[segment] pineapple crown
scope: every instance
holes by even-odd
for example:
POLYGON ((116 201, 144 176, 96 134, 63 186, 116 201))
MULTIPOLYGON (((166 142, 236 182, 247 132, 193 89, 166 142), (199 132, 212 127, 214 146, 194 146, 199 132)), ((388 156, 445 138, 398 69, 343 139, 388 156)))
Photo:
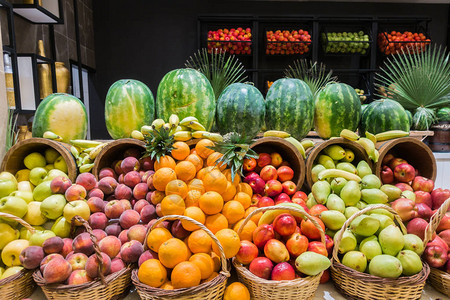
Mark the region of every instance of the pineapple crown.
POLYGON ((159 130, 155 128, 147 135, 144 136, 145 142, 145 149, 146 147, 145 153, 143 157, 148 157, 149 155, 152 160, 155 159, 159 162, 160 158, 171 153, 174 148, 173 145, 175 141, 174 136, 170 134, 170 130, 163 126, 159 130))

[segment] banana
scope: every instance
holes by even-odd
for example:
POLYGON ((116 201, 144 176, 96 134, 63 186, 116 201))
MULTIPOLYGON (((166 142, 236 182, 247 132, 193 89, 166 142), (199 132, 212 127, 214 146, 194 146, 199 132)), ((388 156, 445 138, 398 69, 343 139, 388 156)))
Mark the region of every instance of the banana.
POLYGON ((375 152, 375 144, 369 139, 365 138, 361 138, 356 142, 358 143, 364 148, 368 155, 370 159, 372 159, 375 163, 377 159, 375 152))
POLYGON ((198 122, 198 119, 196 117, 190 116, 191 117, 187 117, 183 119, 179 122, 179 125, 185 126, 189 126, 188 125, 191 121, 198 122))
POLYGON ((198 122, 196 121, 192 121, 188 123, 190 124, 185 125, 193 130, 198 131, 204 131, 206 130, 204 126, 198 122))
POLYGON ((367 131, 365 133, 366 138, 370 139, 375 145, 377 141, 377 140, 376 136, 373 134, 367 131))
POLYGON ((90 159, 89 155, 86 155, 86 156, 82 158, 82 162, 83 166, 85 164, 90 164, 94 162, 90 159))
POLYGON ((191 131, 191 129, 189 127, 181 125, 179 125, 178 127, 177 125, 177 130, 175 131, 191 131))
POLYGON ((340 137, 353 141, 357 141, 359 139, 359 135, 354 132, 347 129, 343 129, 340 134, 340 137))
POLYGON ((90 159, 93 160, 95 159, 100 152, 108 143, 102 143, 104 144, 99 145, 92 150, 89 154, 90 159))
POLYGON ((142 140, 144 140, 144 136, 142 132, 137 130, 133 130, 131 133, 131 137, 135 139, 142 140))
POLYGON ((380 155, 378 150, 376 148, 375 150, 374 157, 374 161, 375 163, 378 162, 379 156, 380 155))
POLYGON ((274 137, 287 138, 291 136, 290 134, 284 131, 270 130, 269 131, 265 131, 263 135, 265 137, 274 137))
POLYGON ((388 131, 376 134, 375 136, 377 140, 378 141, 383 141, 402 137, 409 136, 409 132, 398 130, 390 130, 392 131, 388 131))
POLYGON ((140 130, 143 135, 150 135, 150 131, 151 132, 153 131, 153 127, 151 126, 145 125, 141 127, 141 130, 140 130))
POLYGON ((295 146, 302 156, 304 158, 306 158, 305 149, 304 149, 302 144, 296 139, 292 137, 288 137, 284 139, 286 140, 295 146))
POLYGON ((81 153, 85 153, 89 154, 91 151, 95 149, 95 147, 90 147, 92 148, 87 148, 82 150, 81 153))
POLYGON ((171 128, 177 128, 178 125, 180 121, 178 116, 176 114, 172 114, 169 118, 169 123, 171 128))
POLYGON ((203 135, 207 134, 206 135, 210 133, 211 132, 203 131, 196 131, 192 132, 192 137, 195 138, 201 138, 206 137, 203 135))
POLYGON ((46 131, 45 133, 44 131, 43 138, 54 140, 57 141, 61 141, 63 140, 62 137, 50 131, 46 131))
MULTIPOLYGON (((282 214, 285 213, 289 213, 297 217, 304 217, 299 214, 300 213, 293 212, 286 210, 270 210, 272 211, 268 211, 264 212, 260 219, 259 218, 258 226, 265 224, 271 224, 277 216, 282 214)), ((275 206, 279 205, 291 207, 303 210, 304 211, 303 207, 295 203, 280 203, 275 206)))
POLYGON ((333 177, 333 178, 340 177, 344 178, 348 180, 352 180, 357 182, 361 182, 361 178, 357 175, 343 170, 337 169, 328 169, 321 171, 318 175, 318 179, 321 180, 333 177))
POLYGON ((83 158, 79 157, 76 158, 76 163, 78 168, 82 166, 82 164, 83 158))
POLYGON ((165 123, 162 127, 161 129, 163 129, 167 131, 170 131, 171 129, 170 124, 169 123, 165 123))
POLYGON ((155 119, 152 123, 153 130, 154 129, 159 130, 164 126, 165 122, 163 119, 155 119))
POLYGON ((78 149, 74 146, 71 146, 70 151, 75 158, 78 158, 79 157, 79 153, 78 149))
POLYGON ((314 147, 314 143, 313 141, 308 139, 305 139, 301 141, 301 143, 304 149, 307 150, 309 148, 314 147))
POLYGON ((205 132, 203 135, 203 137, 208 139, 214 142, 222 142, 223 140, 223 136, 221 136, 221 135, 217 133, 213 133, 205 132))
POLYGON ((85 173, 91 171, 92 167, 93 169, 94 163, 89 163, 91 164, 85 164, 79 167, 79 172, 81 173, 85 173))
POLYGON ((175 132, 173 136, 176 141, 186 141, 192 138, 192 135, 190 131, 177 131, 179 132, 175 132))
POLYGON ((70 140, 70 144, 79 148, 90 148, 95 147, 101 144, 103 144, 103 142, 94 141, 90 140, 84 140, 79 139, 75 140, 70 140))

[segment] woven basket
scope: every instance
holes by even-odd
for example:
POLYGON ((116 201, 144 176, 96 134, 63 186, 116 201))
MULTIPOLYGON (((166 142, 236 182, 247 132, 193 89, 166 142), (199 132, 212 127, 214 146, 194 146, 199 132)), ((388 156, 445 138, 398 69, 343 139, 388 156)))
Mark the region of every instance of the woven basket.
MULTIPOLYGON (((148 230, 147 237, 149 232, 162 222, 166 220, 184 220, 192 223, 198 226, 208 234, 219 247, 222 269, 219 274, 212 280, 191 288, 184 288, 171 290, 167 290, 151 287, 139 281, 138 274, 138 269, 132 270, 132 281, 136 288, 141 299, 146 300, 162 300, 166 299, 189 300, 199 299, 206 300, 222 300, 226 286, 227 280, 230 275, 226 258, 222 246, 213 233, 202 224, 186 216, 172 215, 168 215, 157 220, 148 230)), ((144 244, 145 250, 148 249, 147 244, 145 239, 144 244)))
POLYGON ((397 213, 393 209, 385 205, 379 204, 377 205, 372 205, 354 214, 344 223, 340 232, 335 237, 335 243, 332 256, 331 275, 337 290, 348 299, 359 299, 363 300, 370 299, 385 299, 408 300, 420 298, 428 276, 430 271, 428 264, 424 262, 422 271, 415 275, 411 276, 402 276, 396 279, 383 278, 365 273, 359 272, 340 263, 338 256, 338 249, 344 232, 355 218, 368 212, 375 209, 385 209, 392 213, 396 222, 404 234, 406 234, 406 229, 397 213))
MULTIPOLYGON (((46 284, 41 272, 38 268, 33 274, 33 279, 42 289, 47 299, 64 300, 80 300, 84 299, 105 300, 113 300, 123 298, 128 292, 128 290, 131 285, 131 268, 127 266, 127 268, 104 277, 100 271, 99 273, 101 278, 94 281, 85 283, 78 285, 52 284, 46 284)), ((99 271, 102 265, 101 253, 95 237, 92 233, 92 229, 86 221, 79 216, 75 216, 74 219, 83 225, 89 234, 94 245, 95 254, 97 255, 99 263, 99 271)))
MULTIPOLYGON (((252 273, 243 265, 233 258, 233 264, 236 269, 238 275, 239 281, 243 283, 249 290, 253 299, 263 299, 292 300, 313 299, 321 279, 323 272, 315 276, 310 276, 293 280, 274 281, 261 278, 252 273)), ((238 234, 240 234, 247 222, 256 214, 272 210, 282 210, 288 212, 294 212, 311 221, 321 233, 321 242, 325 244, 325 236, 323 230, 314 218, 313 218, 303 210, 287 206, 280 205, 278 206, 273 206, 258 208, 248 215, 238 230, 238 234)))
MULTIPOLYGON (((28 298, 33 292, 36 287, 35 283, 33 281, 32 275, 33 271, 24 269, 16 274, 0 280, 0 299, 16 300, 20 300, 24 298, 28 298)), ((36 230, 30 225, 26 222, 19 218, 13 215, 5 213, 0 213, 0 217, 7 218, 16 221, 26 228, 32 233, 36 230)))
MULTIPOLYGON (((430 268, 430 275, 428 279, 430 283, 435 289, 444 294, 450 297, 450 274, 441 270, 431 267, 430 268)), ((426 229, 425 234, 425 245, 430 241, 438 226, 448 209, 450 205, 450 198, 448 198, 441 206, 437 212, 431 217, 429 224, 426 229)))

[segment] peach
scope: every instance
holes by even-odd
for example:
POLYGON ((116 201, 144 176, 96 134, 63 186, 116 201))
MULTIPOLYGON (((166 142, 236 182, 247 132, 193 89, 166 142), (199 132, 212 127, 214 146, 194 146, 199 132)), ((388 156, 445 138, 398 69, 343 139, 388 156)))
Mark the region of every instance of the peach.
POLYGON ((287 262, 283 262, 278 264, 276 264, 271 273, 271 280, 277 280, 275 281, 284 280, 294 280, 296 276, 296 274, 294 268, 287 262))
POLYGON ((99 180, 106 177, 111 177, 115 179, 117 178, 117 176, 115 172, 112 168, 102 168, 100 171, 98 176, 99 180))
POLYGON ((73 241, 71 238, 64 238, 63 240, 64 244, 63 248, 60 253, 65 258, 67 257, 68 253, 73 251, 72 245, 73 241))
POLYGON ((266 196, 264 196, 260 198, 257 203, 257 207, 264 207, 276 205, 274 203, 274 200, 271 198, 266 196))
POLYGON ((109 235, 107 236, 114 236, 118 237, 122 229, 119 224, 115 223, 109 225, 105 228, 105 232, 109 235))
POLYGON ((87 203, 90 209, 91 213, 102 212, 104 211, 104 208, 106 204, 101 198, 97 197, 90 197, 87 203))
POLYGON ((99 244, 100 251, 107 254, 111 259, 115 258, 120 251, 121 247, 121 242, 117 237, 113 236, 107 236, 100 241, 99 244))
POLYGON ((321 242, 315 241, 313 241, 308 244, 307 252, 308 251, 315 252, 319 254, 321 254, 325 256, 328 256, 328 251, 325 245, 321 242))
POLYGON ((155 172, 152 170, 148 170, 150 171, 146 171, 141 175, 141 179, 142 183, 147 183, 148 178, 154 174, 155 172))
POLYGON ((136 171, 133 171, 129 172, 124 175, 124 184, 131 188, 133 188, 139 183, 141 183, 141 175, 136 171))
POLYGON ((127 234, 128 240, 136 240, 143 244, 147 233, 147 228, 143 225, 137 224, 139 225, 134 225, 128 229, 127 234))
POLYGON ((290 257, 289 253, 286 247, 283 243, 276 239, 272 239, 268 241, 267 242, 264 247, 264 252, 265 256, 275 263, 279 263, 288 261, 290 257))
POLYGON ((92 197, 97 197, 103 200, 104 199, 104 195, 103 191, 98 188, 95 188, 93 189, 88 192, 88 196, 87 197, 88 199, 92 197))
POLYGON ((143 252, 139 258, 138 262, 138 266, 140 267, 142 263, 146 261, 146 260, 153 259, 158 259, 158 257, 157 253, 150 250, 146 250, 148 251, 143 252))
POLYGON ((64 242, 61 237, 55 236, 45 240, 42 245, 42 247, 44 251, 46 254, 59 253, 63 250, 64 244, 64 242))
POLYGON ((158 217, 163 217, 161 206, 161 203, 158 203, 156 206, 156 213, 158 217))
POLYGON ((109 195, 114 193, 115 188, 116 188, 118 183, 117 182, 113 177, 103 177, 98 183, 98 187, 105 195, 109 195))
POLYGON ((128 238, 127 234, 128 230, 126 229, 121 231, 118 237, 121 242, 122 245, 129 241, 128 238))
POLYGON ((291 181, 286 181, 282 183, 283 192, 290 196, 294 195, 296 193, 297 187, 295 183, 291 181))
POLYGON ((106 203, 114 200, 118 200, 114 197, 114 194, 112 194, 108 196, 107 195, 106 199, 103 200, 107 202, 105 203, 108 204, 106 203))
POLYGON ((293 233, 286 242, 286 247, 290 255, 295 258, 307 250, 309 241, 308 240, 305 236, 300 234, 301 233, 293 233))
POLYGON ((154 161, 150 158, 152 157, 144 157, 146 158, 141 158, 139 161, 141 170, 146 171, 153 170, 154 166, 154 161))
POLYGON ((270 154, 271 158, 271 164, 276 168, 277 168, 281 165, 283 161, 282 157, 279 153, 275 152, 274 152, 270 154))
POLYGON ((84 270, 85 268, 86 263, 88 259, 88 256, 83 253, 74 253, 66 258, 66 259, 72 267, 72 270, 84 270))
POLYGON ((125 174, 132 171, 136 171, 140 169, 140 164, 136 157, 134 157, 130 156, 123 159, 120 165, 120 167, 123 173, 125 174))
POLYGON ((69 187, 72 186, 72 182, 67 177, 61 176, 57 176, 52 180, 50 184, 50 188, 53 194, 64 194, 69 187))
POLYGON ((119 184, 124 184, 124 174, 121 174, 119 175, 117 180, 119 184))
POLYGON ((174 237, 182 240, 189 236, 189 235, 191 232, 186 230, 182 225, 180 220, 176 220, 171 224, 170 231, 174 237))
POLYGON ((120 255, 122 259, 125 263, 136 263, 141 255, 144 251, 142 244, 139 241, 133 240, 123 244, 120 251, 120 255))
POLYGON ((115 219, 119 218, 122 213, 124 212, 124 208, 120 202, 119 200, 115 200, 108 202, 105 206, 104 211, 105 215, 110 219, 115 219))
POLYGON ((133 157, 137 159, 139 159, 142 155, 142 150, 134 147, 124 150, 123 157, 127 158, 128 157, 133 157))
POLYGON ((19 258, 20 262, 24 268, 29 269, 34 269, 40 266, 40 262, 44 259, 45 254, 42 247, 38 246, 29 246, 21 251, 19 258))
POLYGON ((86 189, 82 186, 78 184, 74 184, 67 189, 65 193, 65 197, 68 202, 79 200, 84 200, 87 194, 86 189))
POLYGON ((274 200, 276 206, 277 205, 281 203, 288 203, 292 202, 291 198, 285 193, 281 193, 277 195, 274 200))
POLYGON ((102 260, 102 264, 99 269, 99 263, 100 265, 99 259, 96 254, 92 254, 88 259, 86 263, 85 269, 87 273, 88 277, 95 278, 99 277, 99 272, 100 272, 105 276, 109 274, 111 269, 111 261, 110 257, 106 254, 102 252, 101 253, 102 260))
POLYGON ((160 204, 164 197, 165 197, 165 193, 160 191, 152 191, 151 194, 150 202, 155 205, 160 204))
POLYGON ((123 262, 121 258, 117 257, 113 259, 112 258, 111 265, 111 273, 114 273, 126 268, 126 266, 124 262, 123 262))
POLYGON ((50 261, 57 258, 61 258, 64 259, 62 255, 55 253, 48 255, 43 258, 40 263, 40 269, 41 273, 43 273, 45 268, 50 261))
POLYGON ((139 223, 140 219, 140 214, 136 211, 129 209, 122 213, 120 217, 119 222, 122 228, 127 229, 139 223))
POLYGON ((258 226, 253 232, 253 242, 259 249, 263 249, 265 245, 267 242, 275 237, 275 234, 272 225, 265 224, 258 226))
POLYGON ((61 283, 67 280, 72 272, 72 268, 70 264, 66 260, 61 257, 56 257, 48 262, 44 268, 43 277, 46 283, 46 284, 55 283, 61 283))
POLYGON ((92 229, 105 229, 108 223, 108 219, 106 215, 102 212, 96 212, 89 216, 89 218, 88 221, 92 229))
POLYGON ((240 247, 239 251, 236 255, 236 257, 237 261, 245 265, 250 264, 257 256, 258 258, 259 251, 257 247, 251 242, 246 240, 242 240, 240 243, 240 247))
POLYGON ((271 156, 267 153, 259 153, 259 158, 257 160, 257 166, 261 167, 262 168, 270 164, 271 164, 271 156))
POLYGON ((267 165, 263 167, 260 173, 260 178, 267 182, 268 181, 277 179, 277 170, 274 166, 270 165, 267 165))
POLYGON ((74 270, 76 271, 72 271, 72 272, 67 280, 67 284, 70 285, 77 285, 89 282, 93 280, 93 279, 88 276, 86 270, 74 270))
POLYGON ((282 192, 282 185, 280 181, 276 180, 270 180, 266 182, 264 189, 265 193, 270 197, 274 197, 278 195, 282 192))
POLYGON ((75 253, 83 253, 87 255, 92 255, 90 254, 94 253, 94 249, 92 241, 89 234, 90 233, 84 232, 74 238, 72 246, 75 253))
POLYGON ((277 171, 278 179, 282 182, 289 181, 293 179, 294 175, 294 171, 290 167, 286 166, 282 166, 277 169, 277 171))
POLYGON ((99 242, 108 235, 106 233, 104 230, 98 229, 94 229, 92 232, 92 234, 96 237, 97 241, 98 242, 99 242))
POLYGON ((132 203, 133 199, 130 200, 122 199, 120 200, 119 200, 121 205, 123 206, 124 210, 124 211, 129 210, 133 209, 132 208, 132 203))
POLYGON ((297 227, 297 223, 295 219, 292 215, 288 213, 278 215, 274 220, 273 223, 273 227, 274 231, 283 236, 285 236, 292 235, 295 231, 297 227))
POLYGON ((154 185, 153 184, 153 178, 154 174, 150 174, 152 175, 149 175, 146 182, 148 186, 149 190, 154 191, 155 189, 154 185))
POLYGON ((139 200, 141 199, 145 199, 146 196, 148 191, 148 187, 147 183, 141 182, 142 183, 138 183, 133 189, 133 196, 134 198, 139 200))
POLYGON ((271 260, 266 257, 256 257, 250 264, 249 268, 250 272, 259 277, 264 279, 268 279, 270 278, 273 267, 273 262, 272 264, 271 260))
POLYGON ((149 202, 148 201, 144 199, 142 199, 138 200, 133 206, 133 209, 139 213, 141 213, 141 211, 145 206, 149 205, 149 202))
POLYGON ((118 176, 121 174, 123 174, 123 169, 122 171, 121 166, 122 160, 118 160, 113 162, 112 166, 115 172, 118 176))
POLYGON ((125 199, 130 200, 132 195, 132 189, 124 184, 120 183, 119 183, 116 188, 114 192, 114 195, 116 199, 125 199))
POLYGON ((154 205, 146 205, 141 209, 140 216, 142 223, 147 224, 151 221, 149 220, 155 219, 157 218, 156 209, 154 205))
POLYGON ((95 188, 97 184, 97 181, 95 177, 92 173, 86 172, 78 175, 76 179, 76 184, 78 184, 82 186, 87 190, 85 191, 89 191, 95 188))

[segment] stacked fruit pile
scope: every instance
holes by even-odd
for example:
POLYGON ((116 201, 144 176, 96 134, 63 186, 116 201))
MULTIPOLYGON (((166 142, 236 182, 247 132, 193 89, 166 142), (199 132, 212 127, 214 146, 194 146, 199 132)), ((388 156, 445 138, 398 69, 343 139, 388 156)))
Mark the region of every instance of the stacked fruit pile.
POLYGON ((208 41, 207 48, 208 46, 208 52, 211 53, 217 51, 225 51, 231 54, 244 54, 251 55, 251 46, 252 34, 250 28, 244 29, 240 27, 236 29, 233 28, 229 29, 219 29, 215 31, 209 31, 207 39, 208 41))
POLYGON ((363 55, 367 53, 367 49, 368 49, 370 45, 369 40, 369 36, 362 31, 357 32, 343 32, 335 33, 337 32, 327 33, 322 33, 322 42, 325 53, 359 53, 363 55))
POLYGON ((302 54, 306 53, 310 51, 309 45, 311 44, 311 36, 308 31, 300 29, 299 31, 295 30, 289 31, 287 30, 266 31, 266 40, 267 38, 266 53, 268 55, 283 55, 302 54))
POLYGON ((408 53, 418 51, 423 51, 432 41, 422 33, 413 33, 408 31, 402 32, 393 31, 389 33, 387 32, 382 32, 378 34, 378 44, 380 51, 387 55, 394 54, 402 53, 402 51, 406 51, 408 53))

